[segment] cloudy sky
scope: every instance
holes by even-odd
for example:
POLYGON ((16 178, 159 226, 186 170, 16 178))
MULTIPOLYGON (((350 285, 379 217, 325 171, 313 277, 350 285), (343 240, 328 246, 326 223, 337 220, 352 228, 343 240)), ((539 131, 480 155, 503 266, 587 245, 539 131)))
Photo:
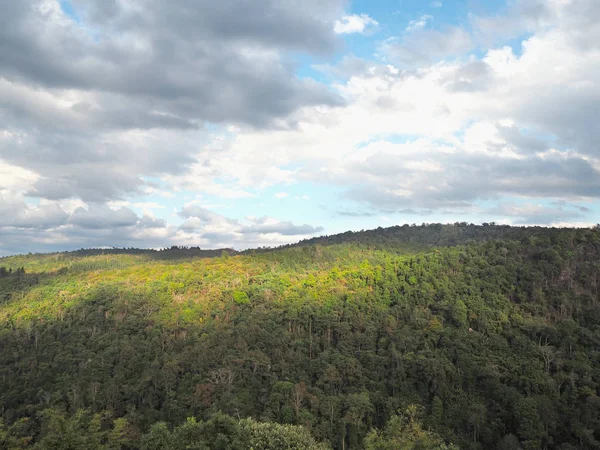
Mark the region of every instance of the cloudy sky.
POLYGON ((309 236, 407 223, 459 221, 581 226, 600 223, 600 1, 594 0, 221 0, 3 0, 0 18, 0 255, 104 246, 162 247, 172 245, 243 248, 292 242, 309 236))

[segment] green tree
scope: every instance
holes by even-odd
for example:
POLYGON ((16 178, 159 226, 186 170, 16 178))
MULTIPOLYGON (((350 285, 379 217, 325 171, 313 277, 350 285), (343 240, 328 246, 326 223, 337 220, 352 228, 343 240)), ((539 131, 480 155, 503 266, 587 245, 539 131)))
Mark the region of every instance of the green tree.
POLYGON ((327 450, 331 448, 324 443, 318 443, 304 427, 291 425, 282 425, 274 423, 265 423, 257 422, 251 419, 246 419, 241 422, 242 429, 246 430, 249 435, 249 450, 327 450))
POLYGON ((415 405, 410 405, 402 415, 394 415, 388 422, 382 431, 372 430, 365 439, 364 446, 366 450, 459 450, 452 445, 447 445, 441 437, 434 433, 423 428, 417 417, 419 408, 415 405))

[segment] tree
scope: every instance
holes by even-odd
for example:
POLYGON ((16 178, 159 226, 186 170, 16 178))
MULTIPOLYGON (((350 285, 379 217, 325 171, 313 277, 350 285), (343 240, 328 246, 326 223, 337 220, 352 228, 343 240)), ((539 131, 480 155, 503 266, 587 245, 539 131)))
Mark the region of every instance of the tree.
POLYGON ((241 422, 242 429, 247 431, 249 435, 249 449, 256 450, 328 450, 330 447, 324 443, 318 443, 304 427, 291 425, 282 425, 274 423, 265 423, 257 422, 252 419, 246 419, 241 422))
POLYGON ((392 416, 382 431, 372 430, 365 439, 364 444, 366 450, 458 450, 455 446, 446 444, 442 438, 436 434, 423 428, 418 418, 419 407, 415 405, 410 405, 402 414, 392 416))
POLYGON ((6 427, 3 420, 0 417, 0 448, 10 450, 20 450, 30 448, 30 444, 32 440, 29 431, 29 419, 21 419, 16 422, 10 427, 6 427))
POLYGON ((519 424, 518 427, 517 434, 521 441, 524 450, 536 450, 541 448, 542 439, 545 434, 543 424, 539 416, 536 402, 534 398, 528 397, 520 400, 516 406, 515 414, 519 424))
POLYGON ((102 422, 110 419, 110 415, 92 414, 85 410, 78 410, 71 416, 66 416, 63 412, 53 409, 48 409, 42 412, 42 437, 33 448, 43 450, 75 450, 79 449, 102 450, 120 450, 126 448, 130 442, 127 432, 128 425, 126 419, 119 419, 112 421, 112 426, 108 429, 102 426, 102 422))
POLYGON ((175 444, 173 436, 166 423, 164 422, 158 422, 153 424, 148 433, 144 434, 141 440, 141 450, 175 450, 175 444))
POLYGON ((468 310, 463 300, 459 299, 458 298, 452 307, 452 318, 455 323, 460 326, 466 326, 468 322, 467 314, 468 310))

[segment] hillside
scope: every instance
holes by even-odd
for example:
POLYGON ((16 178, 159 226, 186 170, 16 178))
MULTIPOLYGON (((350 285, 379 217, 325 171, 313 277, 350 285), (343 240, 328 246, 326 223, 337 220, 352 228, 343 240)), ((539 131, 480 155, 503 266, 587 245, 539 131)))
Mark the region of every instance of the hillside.
POLYGON ((600 448, 600 229, 557 229, 435 224, 397 227, 323 237, 276 249, 203 251, 199 249, 137 250, 95 250, 43 255, 25 255, 0 259, 0 346, 0 448, 197 449, 277 448, 320 449, 587 449, 600 448))

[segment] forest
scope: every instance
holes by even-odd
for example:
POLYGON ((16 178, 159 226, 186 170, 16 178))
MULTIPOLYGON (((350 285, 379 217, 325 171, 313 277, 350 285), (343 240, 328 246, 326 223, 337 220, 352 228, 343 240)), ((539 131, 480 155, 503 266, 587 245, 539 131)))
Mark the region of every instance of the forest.
POLYGON ((32 254, 0 258, 0 449, 70 449, 153 450, 164 449, 415 450, 419 449, 476 450, 600 449, 600 229, 566 229, 458 223, 408 225, 315 238, 287 246, 243 251, 172 247, 161 251, 130 249, 93 249, 51 254, 32 254))

